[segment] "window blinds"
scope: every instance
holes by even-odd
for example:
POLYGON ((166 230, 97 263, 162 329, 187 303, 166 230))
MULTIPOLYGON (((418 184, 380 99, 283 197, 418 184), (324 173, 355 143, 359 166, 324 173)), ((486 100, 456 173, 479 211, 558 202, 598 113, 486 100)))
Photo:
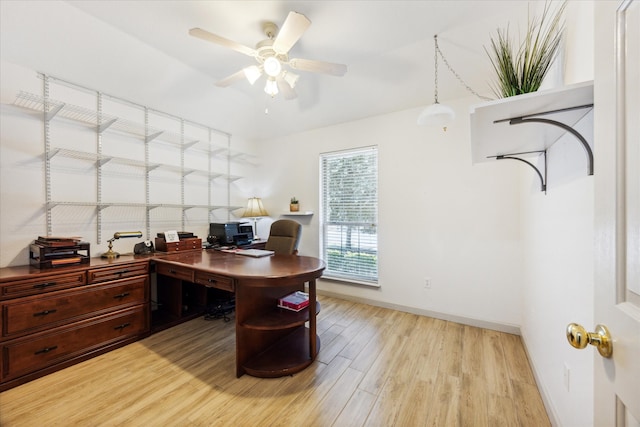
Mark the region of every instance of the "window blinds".
POLYGON ((359 149, 321 154, 321 183, 322 187, 321 230, 322 253, 327 266, 325 276, 377 285, 378 274, 377 227, 378 189, 378 168, 377 147, 367 147, 359 149))

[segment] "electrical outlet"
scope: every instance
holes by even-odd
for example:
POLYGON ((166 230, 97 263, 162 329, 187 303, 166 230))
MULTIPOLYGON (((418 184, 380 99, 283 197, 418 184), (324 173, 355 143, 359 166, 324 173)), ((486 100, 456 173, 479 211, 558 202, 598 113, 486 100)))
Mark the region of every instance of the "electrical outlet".
POLYGON ((570 390, 570 370, 569 366, 565 363, 564 365, 563 380, 564 385, 567 392, 571 391, 570 390))
POLYGON ((429 278, 425 278, 424 281, 424 288, 426 289, 430 289, 431 287, 431 279, 429 278))

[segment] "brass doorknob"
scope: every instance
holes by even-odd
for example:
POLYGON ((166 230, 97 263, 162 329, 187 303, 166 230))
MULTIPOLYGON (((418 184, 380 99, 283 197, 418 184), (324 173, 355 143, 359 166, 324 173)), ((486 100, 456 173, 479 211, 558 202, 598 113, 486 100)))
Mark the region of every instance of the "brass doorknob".
POLYGON ((613 350, 613 345, 610 333, 605 325, 597 325, 595 331, 596 332, 589 332, 582 326, 576 323, 572 323, 567 326, 566 333, 567 339, 572 346, 578 349, 584 349, 589 344, 596 346, 600 355, 606 358, 611 357, 613 350))

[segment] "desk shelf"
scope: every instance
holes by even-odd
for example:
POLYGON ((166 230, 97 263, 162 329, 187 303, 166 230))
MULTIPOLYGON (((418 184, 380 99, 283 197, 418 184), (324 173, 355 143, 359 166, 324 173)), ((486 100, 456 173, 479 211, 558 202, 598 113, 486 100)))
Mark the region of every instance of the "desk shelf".
MULTIPOLYGON (((316 357, 311 357, 308 345, 303 345, 310 342, 309 328, 297 328, 293 332, 277 342, 267 349, 245 363, 244 368, 247 374, 258 377, 268 378, 272 378, 290 375, 301 371, 310 365, 316 357)), ((316 335, 316 341, 318 352, 320 348, 320 339, 316 335)))
MULTIPOLYGON (((252 317, 243 322, 243 326, 251 329, 262 330, 277 330, 285 328, 300 326, 309 320, 309 310, 306 308, 298 312, 293 311, 281 308, 275 307, 274 310, 268 313, 252 317)), ((319 302, 316 301, 316 316, 320 311, 321 307, 319 302)))
POLYGON ((316 316, 320 309, 320 304, 316 301, 315 280, 308 280, 310 308, 315 306, 315 310, 304 309, 298 312, 277 308, 277 302, 279 298, 292 292, 304 290, 304 281, 283 279, 275 282, 267 279, 248 282, 236 286, 236 326, 237 346, 236 361, 237 377, 246 374, 258 377, 272 378, 294 374, 309 366, 315 359, 319 349, 319 339, 316 334, 316 316), (309 329, 305 325, 308 321, 309 329))

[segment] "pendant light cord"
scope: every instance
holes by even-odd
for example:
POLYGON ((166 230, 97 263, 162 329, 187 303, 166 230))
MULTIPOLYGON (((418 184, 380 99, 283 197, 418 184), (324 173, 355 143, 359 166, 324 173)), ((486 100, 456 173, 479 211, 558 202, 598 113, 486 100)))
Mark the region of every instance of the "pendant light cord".
POLYGON ((480 99, 488 101, 493 100, 492 98, 486 97, 479 94, 475 91, 468 85, 464 81, 459 75, 451 66, 445 57, 440 49, 438 44, 437 35, 434 35, 435 49, 435 102, 438 103, 438 54, 440 56, 447 67, 462 85, 471 93, 480 99))

